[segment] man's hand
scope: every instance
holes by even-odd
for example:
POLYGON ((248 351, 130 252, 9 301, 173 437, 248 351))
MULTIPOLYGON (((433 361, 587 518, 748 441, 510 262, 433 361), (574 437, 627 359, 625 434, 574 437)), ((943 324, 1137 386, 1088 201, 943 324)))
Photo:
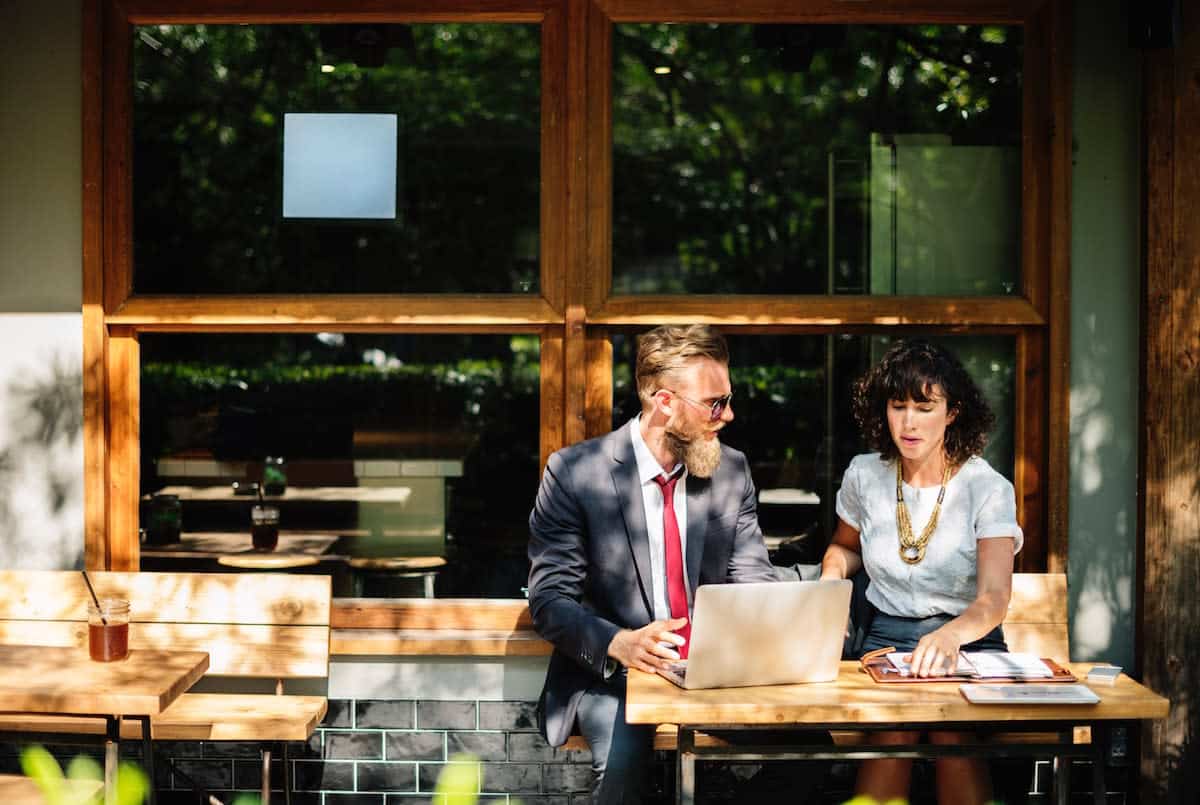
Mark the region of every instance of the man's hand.
POLYGON ((676 646, 681 646, 686 642, 684 638, 673 631, 687 624, 687 618, 677 618, 651 622, 646 626, 636 630, 621 630, 615 635, 607 649, 608 656, 620 662, 623 666, 655 674, 658 668, 663 667, 670 661, 679 660, 679 655, 676 651, 661 644, 665 643, 676 646))

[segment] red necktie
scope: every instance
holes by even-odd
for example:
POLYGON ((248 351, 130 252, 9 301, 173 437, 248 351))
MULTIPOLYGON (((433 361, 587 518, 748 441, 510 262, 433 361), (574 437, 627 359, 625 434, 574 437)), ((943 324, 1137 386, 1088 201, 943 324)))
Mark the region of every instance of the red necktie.
MULTIPOLYGON (((672 618, 687 617, 688 613, 680 534, 673 503, 675 485, 680 476, 676 474, 669 478, 663 474, 654 479, 662 491, 664 498, 663 524, 668 601, 672 618)), ((690 645, 691 622, 675 632, 689 641, 678 649, 681 658, 687 658, 690 645)))

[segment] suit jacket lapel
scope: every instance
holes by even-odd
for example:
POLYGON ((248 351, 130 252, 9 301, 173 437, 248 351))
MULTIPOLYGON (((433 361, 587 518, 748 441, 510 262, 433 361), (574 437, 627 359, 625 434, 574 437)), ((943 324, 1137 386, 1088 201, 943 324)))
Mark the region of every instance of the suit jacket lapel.
POLYGON ((702 479, 689 474, 686 479, 687 501, 687 539, 685 560, 689 590, 689 601, 694 597, 695 590, 699 583, 700 569, 710 512, 711 494, 711 479, 702 479))
POLYGON ((637 465, 628 428, 633 427, 632 423, 615 432, 611 455, 613 459, 612 478, 620 503, 629 543, 640 585, 643 600, 649 620, 654 620, 654 612, 651 600, 653 585, 645 509, 637 471, 637 465))

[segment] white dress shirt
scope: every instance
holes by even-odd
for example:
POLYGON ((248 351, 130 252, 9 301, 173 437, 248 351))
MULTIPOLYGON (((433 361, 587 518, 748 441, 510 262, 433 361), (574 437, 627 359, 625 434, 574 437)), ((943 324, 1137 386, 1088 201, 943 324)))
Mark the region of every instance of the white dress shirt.
MULTIPOLYGON (((664 537, 664 498, 661 487, 655 480, 658 476, 666 474, 647 446, 640 432, 640 415, 635 418, 630 430, 645 511, 652 576, 652 591, 653 613, 655 620, 670 619, 670 607, 667 592, 666 567, 664 537)), ((689 473, 683 469, 675 486, 673 498, 676 518, 680 532, 681 556, 686 558, 687 530, 686 481, 689 473)), ((683 569, 688 600, 689 618, 691 611, 691 589, 687 581, 686 560, 683 569)), ((678 471, 681 465, 677 463, 672 471, 678 471)))

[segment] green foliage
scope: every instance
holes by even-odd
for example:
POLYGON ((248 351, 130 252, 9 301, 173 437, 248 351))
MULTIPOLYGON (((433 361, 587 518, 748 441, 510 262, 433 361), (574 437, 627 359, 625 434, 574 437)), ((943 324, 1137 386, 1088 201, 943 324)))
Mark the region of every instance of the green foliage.
MULTIPOLYGON (((134 43, 134 179, 135 285, 140 292, 536 292, 540 227, 541 51, 537 25, 439 23, 385 26, 379 32, 391 45, 378 66, 366 67, 360 54, 331 45, 328 35, 337 25, 158 25, 137 27, 134 43), (399 216, 391 222, 281 220, 282 134, 285 113, 328 112, 394 112, 400 126, 399 216)), ((614 288, 619 292, 828 292, 832 163, 864 165, 872 138, 935 134, 960 145, 1021 143, 1021 29, 972 25, 779 25, 654 23, 615 25, 613 51, 614 288)), ((837 287, 863 288, 867 257, 848 246, 866 227, 862 188, 837 203, 837 287)))
POLYGON ((468 754, 458 754, 451 757, 439 776, 435 789, 435 801, 443 802, 447 805, 473 805, 477 802, 482 785, 482 767, 475 756, 468 754))
POLYGON ((872 141, 898 134, 936 134, 955 144, 1020 144, 1020 31, 1002 27, 677 24, 621 24, 614 27, 613 130, 614 289, 622 293, 829 293, 830 259, 837 258, 836 288, 865 288, 866 252, 847 243, 866 235, 865 187, 852 188, 830 211, 833 174, 864 169, 872 141), (833 214, 841 244, 832 256, 829 226, 833 214))
MULTIPOLYGON (((42 746, 29 746, 20 755, 21 770, 38 785, 48 805, 95 805, 104 800, 102 791, 93 796, 79 797, 66 788, 65 783, 70 780, 103 780, 103 772, 99 764, 88 756, 77 756, 70 761, 65 775, 57 760, 42 746)), ((149 791, 149 778, 137 764, 122 762, 118 769, 115 801, 117 805, 142 805, 149 791)))
POLYGON ((386 26, 381 33, 393 40, 382 66, 355 65, 353 50, 339 51, 323 35, 338 26, 290 25, 158 25, 137 27, 134 44, 134 179, 135 285, 141 292, 526 292, 536 290, 539 209, 540 123, 540 39, 537 25, 436 24, 386 26), (399 130, 398 218, 394 221, 296 221, 281 218, 282 140, 285 113, 364 112, 397 114, 399 130))

